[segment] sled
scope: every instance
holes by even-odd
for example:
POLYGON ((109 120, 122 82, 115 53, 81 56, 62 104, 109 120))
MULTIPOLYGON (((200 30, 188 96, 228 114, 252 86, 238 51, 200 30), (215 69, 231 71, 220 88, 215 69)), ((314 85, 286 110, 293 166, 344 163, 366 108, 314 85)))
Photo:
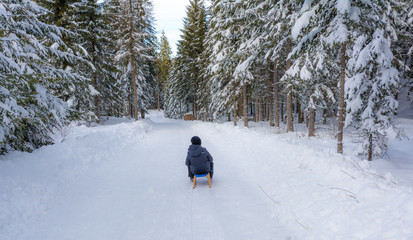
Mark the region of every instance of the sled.
POLYGON ((206 177, 208 180, 209 188, 211 188, 211 179, 209 171, 208 173, 200 174, 195 174, 193 180, 193 190, 196 186, 196 182, 197 178, 206 177))

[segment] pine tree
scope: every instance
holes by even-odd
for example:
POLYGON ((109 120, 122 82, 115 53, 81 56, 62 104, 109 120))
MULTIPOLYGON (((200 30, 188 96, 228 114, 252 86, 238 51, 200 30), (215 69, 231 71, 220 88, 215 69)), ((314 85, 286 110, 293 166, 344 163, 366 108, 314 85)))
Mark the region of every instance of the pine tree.
POLYGON ((80 0, 38 0, 36 1, 49 11, 43 11, 39 14, 39 18, 44 20, 49 24, 61 27, 61 37, 63 44, 56 45, 53 41, 43 40, 49 47, 57 47, 58 50, 70 53, 76 56, 76 58, 49 58, 55 67, 64 69, 72 73, 77 77, 68 81, 61 81, 65 88, 54 91, 54 94, 68 103, 70 107, 74 110, 72 115, 74 115, 78 118, 82 118, 91 121, 95 115, 90 110, 93 106, 93 90, 90 77, 88 73, 92 71, 93 65, 88 59, 88 52, 83 48, 82 43, 78 29, 78 22, 79 18, 76 17, 79 11, 79 6, 82 5, 80 0))
POLYGON ((287 75, 296 82, 295 87, 298 91, 297 94, 300 105, 305 108, 308 116, 308 136, 314 136, 315 132, 315 113, 317 109, 326 109, 331 108, 336 101, 338 93, 337 90, 337 85, 340 73, 340 55, 338 45, 342 42, 346 41, 347 37, 344 30, 341 37, 330 42, 329 36, 334 36, 339 35, 342 29, 342 23, 344 16, 335 10, 334 2, 330 1, 313 1, 303 3, 300 11, 300 15, 297 19, 292 29, 292 37, 298 42, 292 51, 291 57, 292 61, 292 67, 287 71, 287 75), (337 18, 341 18, 340 22, 337 18))
POLYGON ((240 41, 241 31, 238 10, 242 9, 242 1, 236 2, 225 0, 215 0, 211 6, 211 13, 210 24, 207 35, 207 56, 209 56, 207 69, 206 70, 206 75, 209 80, 209 86, 212 86, 210 90, 211 98, 211 103, 210 107, 214 118, 218 118, 225 113, 233 112, 234 124, 236 125, 237 121, 236 110, 237 101, 242 89, 239 78, 234 79, 233 74, 239 63, 236 53, 240 45, 240 41))
POLYGON ((165 106, 165 115, 166 117, 178 119, 183 117, 184 108, 188 106, 183 100, 187 93, 186 89, 182 87, 181 77, 182 75, 181 70, 177 63, 176 59, 172 59, 172 67, 170 72, 168 78, 166 85, 165 106))
POLYGON ((123 62, 119 60, 117 54, 119 53, 120 49, 119 43, 123 36, 122 28, 127 25, 127 20, 125 15, 126 9, 126 2, 121 0, 111 0, 105 2, 103 9, 106 17, 106 24, 109 30, 107 33, 107 37, 109 40, 109 45, 107 46, 107 50, 111 56, 110 58, 112 63, 110 75, 112 80, 110 85, 112 89, 108 103, 110 102, 111 108, 117 116, 119 116, 131 114, 130 107, 132 102, 128 101, 130 82, 126 77, 123 76, 125 67, 123 62))
POLYGON ((83 68, 82 70, 91 80, 92 85, 89 85, 93 96, 93 101, 88 104, 90 108, 90 116, 95 117, 97 122, 99 122, 103 94, 108 93, 109 85, 104 83, 111 80, 111 69, 112 63, 110 59, 111 55, 108 51, 107 47, 110 42, 106 35, 109 29, 107 27, 105 16, 101 10, 101 8, 95 0, 85 0, 87 1, 82 1, 76 4, 77 10, 76 14, 73 17, 77 25, 77 31, 80 35, 78 44, 82 46, 88 53, 88 59, 93 66, 92 72, 87 68, 83 68))
MULTIPOLYGON (((349 78, 346 81, 347 109, 346 122, 346 126, 353 122, 364 138, 363 148, 359 154, 367 154, 370 161, 374 155, 380 155, 387 150, 387 136, 392 135, 398 135, 398 131, 392 122, 392 117, 397 112, 398 104, 396 97, 400 82, 399 75, 399 71, 395 68, 394 57, 388 40, 389 35, 385 30, 392 26, 387 20, 388 15, 387 11, 389 6, 388 1, 373 1, 370 3, 359 3, 359 5, 354 5, 353 10, 357 14, 353 17, 358 24, 351 25, 352 36, 351 43, 352 45, 348 63, 349 78)), ((351 10, 350 5, 347 10, 351 10)))
POLYGON ((186 108, 191 108, 196 119, 199 106, 199 99, 201 99, 203 89, 200 87, 203 82, 202 74, 200 74, 203 64, 201 60, 204 49, 204 40, 206 32, 206 9, 202 0, 191 0, 189 5, 187 8, 187 15, 184 21, 184 28, 180 31, 182 31, 181 39, 178 43, 177 50, 177 57, 176 57, 169 85, 170 87, 172 82, 179 85, 169 89, 168 98, 174 98, 167 101, 172 105, 167 106, 167 111, 175 111, 176 103, 184 104, 186 108))
POLYGON ((166 88, 166 84, 172 65, 172 61, 171 57, 172 53, 168 40, 165 35, 165 31, 162 31, 162 32, 158 48, 157 58, 157 76, 159 89, 157 93, 157 107, 159 111, 161 107, 161 96, 163 96, 165 92, 166 88))
POLYGON ((53 143, 52 133, 63 126, 68 121, 70 110, 65 102, 55 96, 53 92, 63 92, 66 87, 65 83, 75 81, 82 78, 68 69, 57 68, 53 61, 65 59, 69 62, 75 62, 78 58, 71 53, 58 50, 60 45, 65 45, 62 39, 62 28, 47 24, 39 20, 38 16, 46 10, 32 1, 8 0, 0 3, 0 90, 0 116, 1 120, 0 131, 0 152, 4 153, 11 149, 30 151, 43 145, 53 143))
POLYGON ((399 71, 392 66, 393 59, 393 55, 382 29, 375 29, 372 36, 365 35, 361 35, 357 38, 349 64, 350 70, 352 76, 347 80, 346 89, 348 95, 346 125, 350 124, 352 120, 357 119, 359 123, 357 127, 361 132, 365 140, 361 154, 368 154, 368 160, 372 160, 373 155, 380 155, 387 150, 387 136, 397 134, 397 130, 392 123, 392 117, 396 112, 399 104, 395 98, 399 85, 399 71))
POLYGON ((118 34, 119 40, 117 41, 118 49, 116 54, 116 58, 122 66, 121 84, 128 94, 128 105, 133 105, 129 112, 138 120, 138 108, 140 110, 142 117, 154 100, 156 84, 155 53, 156 38, 153 26, 152 5, 151 1, 147 0, 142 1, 130 0, 120 3, 122 10, 119 19, 119 30, 118 34), (133 96, 133 101, 130 100, 132 94, 133 96))
MULTIPOLYGON (((285 76, 296 80, 300 95, 308 99, 309 116, 313 118, 314 111, 319 103, 325 109, 327 102, 334 103, 335 98, 334 83, 329 80, 341 78, 339 116, 338 152, 342 152, 344 93, 344 79, 346 78, 347 111, 346 122, 347 127, 353 120, 366 140, 365 148, 369 153, 369 159, 371 160, 375 143, 373 141, 377 142, 377 149, 385 150, 385 136, 390 131, 397 132, 391 124, 391 115, 395 113, 397 106, 396 98, 398 82, 398 71, 394 68, 393 57, 387 39, 395 30, 389 20, 389 1, 372 1, 367 3, 356 1, 328 1, 322 0, 304 2, 300 11, 300 16, 295 22, 292 32, 293 38, 297 40, 297 44, 289 58, 293 61, 292 67, 285 76), (351 56, 347 65, 345 60, 347 55, 351 56)), ((311 119, 309 135, 312 135, 314 120, 311 119)))
MULTIPOLYGON (((302 1, 290 1, 282 0, 278 1, 272 0, 262 0, 256 1, 247 8, 251 15, 256 15, 255 20, 251 25, 252 26, 250 38, 246 40, 252 50, 250 56, 255 68, 262 69, 252 74, 263 81, 261 84, 254 83, 254 88, 258 98, 261 96, 273 98, 275 122, 275 126, 280 127, 280 116, 282 111, 279 100, 283 98, 281 94, 287 94, 288 106, 288 120, 287 131, 293 131, 292 100, 294 80, 286 77, 284 72, 291 66, 291 61, 289 54, 294 44, 291 38, 291 30, 299 13, 298 10, 302 1), (268 68, 271 68, 271 74, 266 74, 268 68), (272 74, 272 82, 270 80, 272 74)), ((250 19, 245 23, 250 23, 250 19)), ((270 121, 271 126, 273 121, 270 121)))
POLYGON ((413 92, 413 26, 413 6, 411 0, 400 0, 393 2, 389 2, 387 8, 386 20, 390 23, 390 28, 386 27, 386 31, 390 31, 389 33, 392 37, 393 41, 391 45, 396 58, 398 61, 398 68, 401 73, 401 80, 402 88, 406 88, 407 92, 407 100, 411 103, 413 99, 411 96, 413 92))

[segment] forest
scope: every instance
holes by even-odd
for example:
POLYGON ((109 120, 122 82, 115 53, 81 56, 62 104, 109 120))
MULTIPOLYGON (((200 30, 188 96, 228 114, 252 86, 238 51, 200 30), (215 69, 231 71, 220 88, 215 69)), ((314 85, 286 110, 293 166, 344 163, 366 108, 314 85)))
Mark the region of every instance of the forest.
POLYGON ((337 152, 343 153, 343 132, 347 129, 356 132, 364 147, 361 153, 371 159, 386 153, 388 136, 402 137, 402 133, 392 121, 398 113, 399 101, 411 102, 410 96, 413 91, 413 7, 412 0, 211 0, 208 8, 203 0, 190 0, 183 23, 181 39, 177 46, 177 53, 173 55, 165 33, 157 40, 151 0, 1 0, 0 7, 0 155, 14 150, 31 152, 39 147, 54 143, 53 134, 74 121, 85 124, 100 123, 106 116, 127 117, 142 120, 149 109, 163 109, 166 117, 180 119, 189 114, 200 121, 233 121, 235 126, 241 121, 246 128, 249 121, 267 121, 270 126, 285 132, 293 132, 295 124, 305 123, 310 137, 316 135, 316 124, 334 123, 337 138, 337 152))

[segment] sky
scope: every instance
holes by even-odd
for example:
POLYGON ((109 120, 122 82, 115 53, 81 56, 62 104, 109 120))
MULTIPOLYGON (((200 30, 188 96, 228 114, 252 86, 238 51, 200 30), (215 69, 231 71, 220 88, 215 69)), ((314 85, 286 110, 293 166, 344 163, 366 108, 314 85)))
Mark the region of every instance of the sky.
POLYGON ((189 0, 153 0, 154 8, 154 15, 156 22, 157 36, 160 36, 162 30, 165 31, 165 34, 171 46, 172 50, 175 55, 176 52, 176 45, 180 37, 181 33, 180 29, 182 29, 183 25, 183 20, 186 14, 186 7, 189 3, 189 0))
MULTIPOLYGON (((157 36, 159 37, 163 29, 167 38, 174 54, 176 53, 176 45, 180 37, 181 33, 180 29, 184 28, 183 27, 183 20, 186 15, 186 6, 189 5, 189 0, 153 0, 154 10, 154 16, 156 20, 156 28, 158 32, 157 36)), ((206 5, 208 5, 208 1, 206 1, 206 5)))

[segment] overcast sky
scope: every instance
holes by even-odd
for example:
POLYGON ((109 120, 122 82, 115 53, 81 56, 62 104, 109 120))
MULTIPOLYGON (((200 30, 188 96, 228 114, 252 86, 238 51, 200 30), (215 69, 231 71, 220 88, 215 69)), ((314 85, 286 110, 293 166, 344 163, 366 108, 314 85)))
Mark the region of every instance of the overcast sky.
POLYGON ((189 3, 189 0, 153 0, 154 10, 154 16, 156 20, 156 28, 158 32, 158 37, 163 30, 164 30, 172 49, 173 53, 176 54, 176 45, 180 37, 181 33, 180 29, 184 28, 183 27, 183 20, 186 15, 186 7, 189 3))

